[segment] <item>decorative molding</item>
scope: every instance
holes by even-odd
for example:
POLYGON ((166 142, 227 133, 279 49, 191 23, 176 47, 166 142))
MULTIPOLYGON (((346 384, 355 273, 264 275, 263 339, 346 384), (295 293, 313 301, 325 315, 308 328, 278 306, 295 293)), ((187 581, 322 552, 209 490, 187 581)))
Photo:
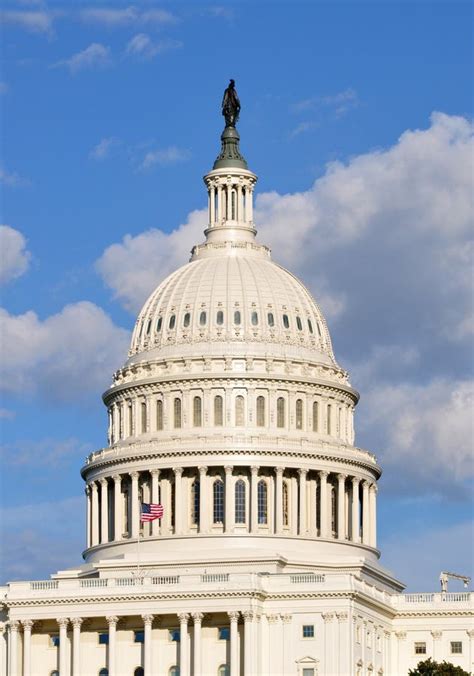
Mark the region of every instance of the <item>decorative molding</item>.
POLYGON ((238 611, 230 611, 227 613, 231 623, 234 622, 238 622, 240 617, 240 612, 238 611))
POLYGON ((433 639, 434 640, 440 640, 442 637, 443 632, 439 630, 434 630, 430 632, 433 639))
POLYGON ((194 624, 198 624, 203 622, 202 621, 204 617, 204 613, 200 612, 193 612, 192 611, 191 616, 194 622, 194 624))

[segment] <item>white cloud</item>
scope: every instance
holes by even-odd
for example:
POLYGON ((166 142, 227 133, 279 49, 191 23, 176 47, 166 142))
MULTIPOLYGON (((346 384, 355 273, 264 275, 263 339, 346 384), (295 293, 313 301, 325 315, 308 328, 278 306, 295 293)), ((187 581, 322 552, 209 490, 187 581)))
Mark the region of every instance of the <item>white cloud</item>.
POLYGON ((29 181, 20 175, 16 172, 10 172, 0 167, 0 182, 9 187, 15 187, 27 185, 29 184, 29 181))
POLYGON ((102 7, 100 8, 89 8, 82 10, 80 14, 82 19, 87 22, 99 24, 111 28, 144 24, 153 25, 156 27, 169 24, 176 22, 176 18, 171 12, 161 9, 157 9, 141 10, 134 6, 130 6, 122 9, 102 7))
POLYGON ((149 170, 151 168, 156 165, 163 166, 167 166, 187 160, 189 157, 189 153, 187 150, 181 149, 175 146, 171 146, 166 148, 153 150, 146 152, 145 156, 138 166, 138 170, 143 171, 149 170))
POLYGON ((68 59, 62 60, 56 63, 54 67, 63 66, 68 68, 73 75, 82 69, 104 68, 111 64, 110 48, 100 43, 92 43, 85 49, 73 55, 68 59))
POLYGON ((62 440, 50 438, 34 441, 28 440, 19 440, 13 443, 0 444, 0 456, 2 465, 34 467, 38 467, 42 470, 47 469, 55 469, 60 465, 72 461, 76 462, 78 458, 86 457, 91 448, 90 444, 82 442, 75 438, 70 438, 62 440))
POLYGON ((31 256, 30 252, 26 248, 26 240, 22 233, 7 225, 0 225, 0 285, 4 284, 19 277, 26 272, 31 256))
POLYGON ((28 11, 6 10, 0 13, 0 20, 4 23, 14 25, 23 29, 29 32, 44 34, 50 36, 53 32, 53 14, 42 10, 28 11))
POLYGON ((99 143, 91 150, 89 154, 89 158, 99 161, 103 160, 109 157, 111 152, 113 148, 120 144, 120 140, 115 137, 108 137, 101 139, 99 143))
POLYGON ((352 88, 348 88, 333 95, 319 96, 310 97, 303 100, 299 101, 292 105, 292 110, 297 113, 302 113, 314 111, 324 108, 329 108, 335 113, 336 117, 340 117, 353 108, 358 107, 360 103, 357 92, 352 88))
POLYGON ((32 310, 21 315, 12 315, 0 308, 0 318, 2 325, 2 352, 8 356, 0 365, 0 380, 4 391, 17 394, 39 393, 42 398, 48 399, 72 401, 92 392, 102 391, 109 385, 112 372, 125 360, 129 338, 129 333, 115 325, 104 311, 92 303, 84 301, 65 306, 61 312, 41 320, 32 310))
POLYGON ((439 587, 439 575, 442 570, 452 570, 472 576, 474 563, 472 546, 474 531, 474 524, 470 521, 447 526, 437 526, 433 528, 428 528, 423 524, 417 528, 415 523, 411 521, 409 530, 405 529, 392 534, 388 537, 380 539, 379 544, 383 554, 381 561, 382 565, 395 573, 396 577, 407 584, 407 591, 426 592, 437 591, 439 587))
POLYGON ((161 40, 152 40, 147 34, 139 33, 131 38, 126 47, 126 55, 138 57, 144 60, 148 60, 163 52, 182 47, 182 43, 178 41, 169 39, 161 40))

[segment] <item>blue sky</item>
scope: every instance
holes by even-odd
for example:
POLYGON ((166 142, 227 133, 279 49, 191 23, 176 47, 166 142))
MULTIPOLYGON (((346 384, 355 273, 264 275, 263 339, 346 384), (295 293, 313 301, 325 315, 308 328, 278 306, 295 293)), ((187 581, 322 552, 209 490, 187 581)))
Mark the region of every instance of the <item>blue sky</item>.
POLYGON ((261 240, 272 245, 274 258, 299 275, 310 287, 327 316, 339 362, 349 369, 362 397, 357 418, 357 443, 377 453, 385 470, 379 489, 379 537, 384 563, 413 589, 435 589, 440 568, 472 572, 472 347, 473 313, 472 262, 472 4, 467 2, 224 2, 220 4, 132 2, 51 3, 24 0, 4 3, 2 19, 2 168, 2 295, 3 399, 1 404, 3 557, 0 580, 42 576, 78 561, 83 543, 83 485, 78 471, 87 452, 105 445, 106 417, 100 398, 114 370, 124 361, 134 317, 149 291, 171 270, 184 262, 205 225, 203 176, 217 155, 221 130, 220 99, 229 77, 235 78, 242 103, 241 147, 251 167, 259 176, 256 218, 261 240))

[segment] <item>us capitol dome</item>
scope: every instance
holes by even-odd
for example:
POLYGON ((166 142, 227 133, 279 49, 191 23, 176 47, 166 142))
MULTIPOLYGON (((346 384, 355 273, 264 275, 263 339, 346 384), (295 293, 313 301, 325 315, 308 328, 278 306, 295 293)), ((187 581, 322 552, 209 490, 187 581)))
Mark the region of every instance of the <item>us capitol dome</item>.
POLYGON ((258 240, 252 212, 256 177, 241 154, 236 126, 240 105, 232 80, 224 95, 223 110, 226 121, 220 154, 204 178, 208 197, 208 218, 203 241, 193 246, 190 261, 164 279, 146 301, 137 318, 127 358, 102 397, 108 412, 108 446, 89 454, 81 471, 86 492, 86 544, 81 565, 52 575, 50 580, 14 582, 0 588, 0 674, 15 676, 401 676, 425 656, 446 657, 469 669, 474 656, 472 605, 468 594, 402 594, 403 585, 379 563, 376 520, 377 482, 382 472, 373 454, 354 445, 354 410, 359 397, 334 355, 327 324, 319 306, 303 283, 272 259, 270 249, 258 240), (163 515, 150 521, 141 516, 146 508, 163 515))

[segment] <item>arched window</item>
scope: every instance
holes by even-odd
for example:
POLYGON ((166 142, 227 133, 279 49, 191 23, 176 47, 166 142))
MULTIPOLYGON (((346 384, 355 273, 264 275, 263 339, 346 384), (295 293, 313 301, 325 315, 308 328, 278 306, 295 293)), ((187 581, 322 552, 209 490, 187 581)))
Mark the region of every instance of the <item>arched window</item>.
POLYGON ((223 311, 219 310, 217 313, 216 317, 216 321, 217 325, 223 325, 224 321, 224 315, 223 311))
POLYGON ((337 529, 337 496, 336 485, 332 481, 329 485, 330 494, 331 514, 331 523, 332 535, 335 536, 337 529))
POLYGON ((312 412, 312 424, 313 432, 318 432, 319 428, 319 408, 318 403, 316 400, 314 403, 313 401, 312 412))
POLYGON ((195 525, 199 524, 200 514, 200 483, 198 479, 195 479, 191 485, 191 524, 195 525))
POLYGON ((308 317, 308 326, 310 334, 313 334, 313 328, 311 320, 308 317))
POLYGON ((180 668, 177 666, 173 666, 169 668, 168 676, 180 676, 180 668))
POLYGON ((160 316, 157 321, 156 330, 157 334, 158 333, 161 331, 163 318, 160 316))
POLYGON ((283 522, 283 526, 289 526, 289 489, 287 481, 283 481, 282 488, 282 508, 283 522))
POLYGON ((224 482, 220 479, 214 480, 213 489, 213 523, 223 523, 224 519, 224 482))
POLYGON ((240 479, 235 483, 235 524, 244 524, 246 520, 246 486, 244 480, 240 479))
POLYGON ((214 426, 223 426, 223 397, 220 395, 216 395, 214 399, 214 426))
POLYGON ((257 426, 261 427, 265 427, 265 398, 262 396, 258 396, 256 403, 256 418, 257 426))
POLYGON ((331 404, 327 404, 327 434, 330 435, 332 434, 332 408, 331 404))
POLYGON ((303 329, 301 318, 298 315, 296 318, 297 327, 299 331, 302 331, 303 329))
POLYGON ((205 326, 207 321, 207 315, 205 311, 200 312, 199 321, 200 326, 205 326))
POLYGON ((183 319, 183 326, 185 327, 189 327, 191 318, 191 316, 189 312, 186 312, 183 319))
POLYGON ((148 336, 150 334, 152 322, 150 318, 147 323, 146 334, 148 336))
POLYGON ((288 329, 289 327, 289 320, 288 315, 284 314, 283 317, 283 324, 284 328, 288 329))
POLYGON ((135 668, 134 672, 134 676, 144 676, 144 671, 143 667, 139 666, 135 668))
POLYGON ((174 427, 177 428, 181 428, 182 424, 182 403, 180 398, 176 397, 174 400, 174 427))
POLYGON ((273 313, 269 312, 267 315, 267 320, 269 328, 270 327, 274 327, 274 317, 273 313))
POLYGON ((176 321, 176 317, 174 314, 170 316, 169 323, 169 329, 172 330, 175 328, 176 321))
POLYGON ((198 427, 202 425, 202 400, 200 396, 195 396, 193 399, 193 426, 198 427))
POLYGON ((239 310, 236 310, 234 313, 234 321, 235 325, 240 325, 241 323, 241 314, 239 310))
POLYGON ((317 322, 317 330, 320 338, 321 336, 322 338, 322 334, 319 322, 317 322))
POLYGON ((103 667, 105 668, 100 669, 98 676, 109 676, 109 672, 107 668, 103 667))
POLYGON ((243 396, 240 395, 235 398, 235 426, 244 426, 245 422, 245 405, 243 396))
POLYGON ((223 664, 225 665, 221 665, 218 667, 217 676, 230 676, 230 670, 228 666, 228 665, 223 664))
POLYGON ((258 324, 258 313, 254 311, 251 314, 251 323, 253 326, 257 326, 258 324))
POLYGON ((58 670, 54 670, 50 672, 50 676, 60 676, 58 670))
POLYGON ((285 426, 285 401, 283 397, 279 397, 277 400, 277 427, 280 428, 284 428, 285 426))
POLYGON ((232 190, 231 195, 231 218, 232 220, 236 220, 236 194, 235 190, 232 190))
POLYGON ((267 486, 266 481, 262 479, 258 482, 257 491, 258 518, 258 524, 267 524, 267 486))
POLYGON ((141 402, 141 432, 146 434, 147 430, 147 407, 145 402, 141 402))
POLYGON ((163 430, 163 401, 160 399, 156 401, 156 427, 158 431, 163 430))
POLYGON ((295 409, 296 429, 301 430, 303 429, 303 400, 301 399, 297 399, 296 402, 295 409))

